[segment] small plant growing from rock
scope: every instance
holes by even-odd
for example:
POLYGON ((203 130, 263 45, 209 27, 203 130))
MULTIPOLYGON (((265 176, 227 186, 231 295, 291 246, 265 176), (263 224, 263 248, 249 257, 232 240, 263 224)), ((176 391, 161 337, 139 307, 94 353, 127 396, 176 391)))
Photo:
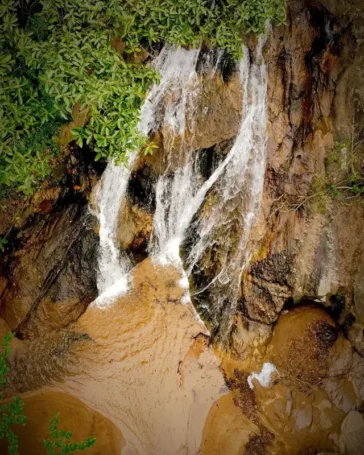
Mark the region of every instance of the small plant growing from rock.
MULTIPOLYGON (((6 437, 9 443, 8 448, 9 455, 18 455, 18 439, 16 435, 12 430, 11 427, 16 424, 25 425, 28 419, 23 414, 24 402, 18 397, 13 397, 10 403, 2 404, 0 407, 0 439, 6 437)), ((9 333, 4 336, 2 343, 2 351, 0 355, 0 386, 4 387, 6 383, 6 376, 8 369, 6 362, 6 360, 10 353, 10 343, 13 337, 13 335, 9 333)), ((2 393, 0 393, 0 399, 3 398, 2 393)))
MULTIPOLYGON (((8 451, 9 455, 19 455, 18 449, 19 445, 17 436, 11 428, 15 425, 26 425, 27 421, 27 417, 23 415, 24 403, 18 396, 12 398, 10 402, 0 405, 0 439, 7 438, 8 442, 8 451)), ((63 455, 72 454, 78 451, 84 451, 93 446, 97 440, 93 437, 89 437, 84 441, 77 443, 70 442, 72 435, 70 431, 58 430, 59 420, 59 411, 51 420, 49 428, 50 439, 44 439, 44 446, 47 451, 47 455, 63 455)), ((6 360, 10 353, 10 343, 14 336, 8 332, 4 337, 2 343, 2 349, 0 355, 0 387, 6 386, 6 375, 8 371, 6 360)), ((3 399, 2 393, 0 393, 0 400, 3 399)))

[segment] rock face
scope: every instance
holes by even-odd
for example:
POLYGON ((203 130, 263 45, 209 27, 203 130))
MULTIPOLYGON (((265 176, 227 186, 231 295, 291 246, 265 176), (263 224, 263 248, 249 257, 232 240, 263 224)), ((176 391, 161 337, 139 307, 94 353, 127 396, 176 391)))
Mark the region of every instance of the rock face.
MULTIPOLYGON (((239 306, 232 312, 226 300, 226 313, 230 318, 227 333, 220 334, 222 314, 215 311, 212 336, 223 338, 229 355, 224 354, 223 377, 211 347, 209 333, 198 318, 186 294, 185 277, 178 268, 163 268, 146 258, 156 197, 155 183, 160 175, 182 163, 169 157, 183 141, 195 152, 202 152, 203 177, 208 178, 214 165, 225 155, 238 131, 241 113, 241 97, 236 71, 198 75, 203 80, 201 101, 196 107, 195 125, 189 125, 187 137, 172 136, 170 129, 161 127, 150 139, 159 147, 152 156, 141 156, 134 165, 125 200, 119 212, 117 240, 137 265, 131 273, 131 291, 118 297, 107 311, 89 303, 95 299, 98 237, 84 199, 67 198, 58 188, 34 201, 35 211, 23 213, 17 227, 19 234, 12 244, 15 253, 4 259, 0 272, 0 332, 10 329, 25 341, 15 340, 9 374, 9 391, 25 392, 47 386, 75 395, 113 420, 131 445, 131 453, 187 453, 219 453, 227 448, 233 453, 284 455, 343 450, 352 455, 362 452, 362 405, 364 394, 364 284, 364 209, 361 196, 350 181, 355 127, 364 118, 360 98, 360 81, 355 72, 362 60, 362 24, 344 14, 356 2, 296 0, 290 2, 287 27, 273 29, 264 51, 268 69, 268 145, 264 191, 259 221, 251 232, 249 265, 243 270, 239 306), (279 373, 267 389, 257 383, 253 392, 246 381, 249 373, 261 371, 265 361, 274 363, 279 373), (207 419, 201 448, 199 444, 205 419, 213 402, 207 419), (354 94, 359 107, 353 116, 354 94), (223 378, 231 390, 227 393, 223 378)), ((219 254, 213 248, 203 256, 203 265, 190 280, 202 289, 219 266, 219 254)), ((238 224, 230 224, 219 240, 233 246, 238 224)), ((69 170, 70 186, 76 192, 88 183, 69 170)), ((215 198, 212 189, 198 215, 208 215, 215 198)), ((356 168, 363 170, 364 154, 359 146, 354 157, 356 168)), ((195 296, 195 306, 204 318, 203 307, 210 303, 195 296)), ((8 231, 11 219, 0 220, 0 233, 8 231)))
POLYGON ((6 212, 0 221, 0 236, 7 236, 8 244, 0 256, 0 317, 4 319, 19 338, 32 339, 46 334, 54 330, 61 329, 78 319, 96 295, 96 281, 98 236, 94 229, 94 217, 89 213, 88 201, 91 191, 98 179, 98 175, 103 169, 103 165, 95 165, 89 151, 82 150, 72 144, 63 148, 51 181, 44 182, 44 186, 27 199, 15 197, 6 202, 6 212))
POLYGON ((326 453, 363 453, 362 434, 362 414, 356 410, 363 397, 363 377, 356 368, 364 366, 364 361, 354 354, 349 342, 337 331, 337 327, 332 318, 321 308, 311 305, 282 312, 272 334, 264 344, 251 340, 253 349, 240 357, 225 357, 222 366, 230 392, 215 402, 205 423, 202 453, 219 455, 227 448, 227 453, 237 454, 294 455, 326 453), (253 390, 248 386, 247 377, 253 372, 262 372, 267 363, 273 364, 276 370, 267 382, 253 378, 253 390))
POLYGON ((0 310, 1 316, 20 337, 33 338, 44 334, 55 329, 65 327, 76 320, 83 313, 87 306, 96 297, 96 276, 98 237, 94 231, 87 207, 73 204, 61 211, 52 213, 42 218, 38 224, 22 231, 22 247, 18 250, 15 260, 11 263, 8 275, 8 282, 1 294, 1 305, 0 310))
MULTIPOLYGON (((340 145, 352 137, 353 123, 360 124, 363 108, 359 101, 364 97, 359 70, 363 57, 362 9, 359 1, 337 2, 326 0, 318 2, 292 0, 289 5, 287 26, 273 29, 265 50, 265 57, 268 67, 268 150, 264 192, 260 219, 251 236, 252 258, 242 280, 241 305, 238 313, 230 316, 243 324, 244 318, 263 324, 273 324, 286 304, 306 299, 319 300, 326 307, 332 307, 332 299, 342 301, 342 308, 336 318, 348 330, 348 336, 359 352, 363 353, 364 303, 363 281, 364 259, 363 207, 359 198, 333 198, 327 190, 329 186, 338 186, 349 177, 350 147, 340 145), (358 113, 353 117, 354 98, 359 106, 358 113)), ((32 214, 22 213, 16 226, 23 231, 15 246, 18 250, 14 258, 2 267, 0 279, 0 314, 20 336, 30 338, 38 336, 51 328, 64 327, 78 318, 95 295, 96 246, 97 238, 85 213, 71 204, 57 205, 62 196, 58 189, 34 202, 35 208, 32 214)), ((152 156, 140 157, 134 167, 128 190, 128 199, 120 210, 118 236, 119 247, 127 249, 136 263, 146 258, 155 204, 155 184, 159 175, 169 166, 178 165, 168 158, 183 141, 190 149, 206 151, 206 176, 217 154, 221 156, 238 131, 241 114, 241 94, 239 78, 230 62, 223 55, 215 73, 200 72, 201 92, 195 108, 194 123, 187 126, 186 138, 172 136, 168 128, 162 128, 150 138, 159 147, 152 156)), ((10 204, 9 216, 0 221, 0 232, 7 231, 16 212, 10 204)), ((85 178, 76 180, 74 169, 68 169, 71 184, 75 189, 86 185, 85 178)), ((204 55, 202 51, 199 64, 203 70, 204 55)), ((196 282, 206 277, 194 276, 196 282)), ((239 331, 234 321, 235 334, 239 331)), ((217 326, 220 315, 216 313, 217 326)))
POLYGON ((358 412, 352 410, 346 417, 342 424, 342 429, 341 442, 342 446, 341 449, 348 455, 359 455, 364 454, 364 419, 362 415, 358 412))
MULTIPOLYGON (((363 208, 359 198, 333 198, 327 190, 329 184, 338 186, 349 176, 350 150, 342 144, 353 135, 353 96, 360 101, 362 86, 358 73, 363 57, 363 29, 360 19, 363 12, 359 1, 339 2, 328 0, 317 2, 293 0, 289 3, 288 26, 273 29, 265 49, 265 57, 268 67, 268 147, 264 194, 259 222, 252 232, 251 243, 252 259, 243 277, 239 314, 230 315, 245 325, 245 318, 263 324, 273 324, 286 304, 306 299, 319 300, 325 307, 332 307, 331 299, 343 301, 343 305, 337 318, 347 331, 358 352, 363 352, 364 304, 363 280, 364 260, 363 208)), ((55 208, 61 194, 50 194, 37 202, 33 222, 27 224, 29 213, 22 214, 18 227, 24 231, 16 257, 0 277, 1 304, 0 313, 20 336, 34 337, 52 327, 63 327, 77 319, 95 295, 95 261, 97 237, 90 228, 81 229, 84 218, 76 208, 55 208), (67 236, 73 246, 67 249, 67 236), (47 328, 41 328, 45 319, 47 328), (66 223, 69 215, 72 224, 66 223)), ((120 210, 118 235, 119 247, 127 249, 136 264, 146 258, 155 204, 155 184, 159 175, 176 165, 169 157, 183 141, 190 149, 205 151, 204 173, 208 176, 215 159, 221 159, 238 130, 241 114, 241 94, 239 78, 232 64, 223 55, 217 73, 200 73, 201 92, 195 108, 194 123, 187 126, 186 137, 172 136, 168 128, 162 128, 150 138, 159 147, 152 156, 141 156, 135 164, 129 185, 127 201, 120 210)), ((204 257, 206 276, 216 265, 216 255, 212 252, 212 259, 204 257)), ((0 232, 6 232, 12 220, 0 220, 0 232)), ((78 187, 73 170, 69 169, 72 185, 78 187)), ((360 123, 362 116, 360 108, 354 122, 360 123)), ((206 212, 213 196, 211 192, 205 205, 206 212)), ((195 282, 203 282, 205 276, 194 276, 195 282)), ((218 327, 220 314, 213 316, 218 327)), ((202 51, 200 65, 202 69, 204 55, 202 51)), ((234 321, 235 333, 239 331, 234 321)), ((196 298, 196 307, 201 308, 196 298)))
MULTIPOLYGON (((345 302, 340 312, 341 324, 351 312, 350 320, 357 318, 357 324, 361 324, 360 317, 364 304, 361 291, 364 254, 364 234, 361 227, 364 213, 361 201, 354 197, 345 200, 331 197, 324 191, 329 182, 337 186, 348 178, 347 157, 341 141, 353 134, 354 77, 355 69, 362 57, 360 43, 362 29, 354 24, 352 29, 342 5, 341 15, 336 16, 338 8, 337 2, 331 2, 332 13, 319 3, 290 2, 289 27, 274 30, 266 55, 269 70, 268 93, 268 119, 269 133, 266 178, 260 219, 252 237, 253 257, 242 284, 242 292, 244 311, 248 318, 268 325, 276 320, 285 303, 299 301, 303 298, 319 299, 324 306, 331 307, 330 299, 338 298, 345 302)), ((356 10, 363 14, 358 2, 351 2, 357 4, 356 10)), ((360 122, 360 111, 354 123, 360 122)), ((358 329, 354 338, 359 342, 358 329)))

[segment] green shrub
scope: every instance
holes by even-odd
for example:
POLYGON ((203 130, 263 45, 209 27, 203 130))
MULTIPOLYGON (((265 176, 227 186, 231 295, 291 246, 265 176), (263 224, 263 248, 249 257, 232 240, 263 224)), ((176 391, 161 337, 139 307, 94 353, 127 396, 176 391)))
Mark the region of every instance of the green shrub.
POLYGON ((76 0, 35 0, 31 9, 19 24, 16 0, 3 0, 0 8, 0 187, 13 188, 29 195, 49 174, 52 167, 52 157, 57 154, 59 147, 55 138, 61 124, 70 120, 72 109, 76 102, 83 108, 90 108, 90 119, 87 125, 74 131, 74 138, 81 147, 85 143, 92 145, 96 153, 96 159, 115 157, 120 163, 130 151, 142 146, 146 138, 140 138, 137 130, 140 108, 150 84, 159 78, 147 65, 128 63, 111 45, 112 37, 117 36, 125 43, 125 53, 139 53, 142 46, 163 42, 191 47, 203 41, 211 46, 225 49, 236 59, 241 58, 241 38, 246 33, 261 34, 264 30, 266 21, 282 24, 285 19, 285 0, 76 0))
MULTIPOLYGON (((13 397, 10 402, 0 406, 0 439, 7 438, 8 442, 8 451, 9 455, 19 455, 18 448, 18 438, 11 428, 15 425, 26 425, 28 419, 23 414, 24 402, 18 397, 13 397)), ((44 440, 44 446, 47 451, 47 455, 64 455, 86 450, 94 445, 96 441, 95 437, 90 437, 79 443, 68 442, 72 439, 72 433, 68 431, 58 430, 59 420, 59 415, 58 411, 51 420, 49 428, 50 435, 50 439, 44 440)), ((2 343, 2 349, 0 355, 0 388, 6 384, 6 375, 8 371, 6 360, 10 353, 10 343, 13 338, 12 333, 7 333, 4 337, 2 343)), ((3 397, 0 392, 0 401, 3 397)))
POLYGON ((76 443, 69 442, 72 437, 72 433, 68 431, 58 430, 59 420, 59 413, 58 411, 51 420, 49 428, 50 435, 50 439, 44 440, 44 446, 47 451, 47 455, 65 455, 73 453, 79 451, 84 451, 91 447, 96 443, 96 439, 92 437, 87 438, 84 442, 76 443))
MULTIPOLYGON (((18 397, 13 397, 10 402, 0 406, 0 439, 6 437, 8 441, 8 450, 10 455, 18 455, 18 438, 12 430, 11 427, 18 424, 25 425, 28 419, 23 414, 24 402, 18 397)), ((8 369, 5 361, 10 353, 10 343, 13 337, 10 333, 9 333, 4 336, 2 343, 2 350, 0 356, 0 386, 4 386, 6 383, 6 376, 8 369)), ((0 392, 0 400, 3 398, 0 392)))

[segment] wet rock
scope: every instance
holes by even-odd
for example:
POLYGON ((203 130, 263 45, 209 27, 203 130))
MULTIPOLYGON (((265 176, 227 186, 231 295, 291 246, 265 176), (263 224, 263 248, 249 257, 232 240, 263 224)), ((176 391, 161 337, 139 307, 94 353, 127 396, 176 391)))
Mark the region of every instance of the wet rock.
POLYGON ((327 167, 327 158, 334 148, 334 142, 350 131, 348 119, 353 108, 352 85, 344 76, 356 63, 357 42, 352 32, 357 33, 358 16, 350 15, 354 5, 362 11, 357 1, 350 2, 347 11, 328 0, 321 3, 329 4, 333 12, 341 9, 342 13, 336 17, 319 4, 308 4, 298 1, 290 2, 288 15, 289 29, 274 28, 270 42, 266 46, 266 60, 268 64, 268 144, 267 167, 261 213, 257 226, 251 233, 253 256, 249 269, 243 278, 242 292, 245 315, 254 320, 268 324, 276 321, 287 300, 298 301, 305 295, 316 296, 333 310, 332 316, 342 325, 349 313, 360 315, 364 306, 362 291, 364 231, 361 226, 364 218, 364 211, 358 202, 346 205, 337 200, 313 198, 315 178, 326 179, 327 167), (349 28, 349 15, 355 22, 354 31, 349 28), (329 298, 339 294, 343 297, 333 303, 329 298), (276 257, 287 257, 286 265, 276 257), (351 302, 354 291, 354 308, 351 302))
MULTIPOLYGON (((179 166, 183 164, 183 154, 179 153, 175 153, 177 149, 181 150, 184 146, 190 150, 197 150, 209 148, 224 141, 231 139, 238 133, 241 119, 242 97, 240 78, 236 70, 232 75, 225 83, 219 70, 214 75, 208 74, 200 76, 202 79, 202 87, 197 99, 191 107, 195 112, 192 116, 191 124, 187 123, 183 137, 176 135, 174 130, 168 125, 164 125, 159 132, 163 141, 163 147, 164 153, 169 155, 169 165, 171 169, 179 166), (180 155, 180 162, 175 160, 180 155)), ((175 102, 174 98, 170 100, 166 99, 166 110, 169 102, 175 102)))
POLYGON ((272 326, 255 322, 248 319, 239 314, 234 319, 230 337, 230 349, 233 354, 234 355, 239 358, 244 358, 254 353, 259 346, 264 346, 270 338, 272 334, 272 326))
POLYGON ((250 437, 245 449, 246 451, 246 455, 266 455, 269 451, 269 447, 271 443, 274 439, 274 434, 270 433, 267 429, 263 428, 263 429, 259 435, 250 436, 250 437))
MULTIPOLYGON (((155 171, 152 166, 151 166, 146 163, 147 157, 145 157, 145 165, 137 167, 132 173, 128 183, 127 194, 131 205, 138 205, 143 210, 153 213, 155 209, 155 185, 157 181, 157 177, 155 171)), ((122 208, 120 210, 122 213, 122 208)))
POLYGON ((208 79, 203 87, 198 108, 196 115, 196 122, 194 136, 192 139, 192 147, 195 149, 201 149, 208 148, 224 141, 232 138, 238 133, 240 124, 242 101, 241 84, 239 76, 236 72, 224 83, 219 72, 213 78, 208 79))
POLYGON ((22 245, 10 267, 8 274, 8 283, 1 296, 0 305, 0 313, 10 326, 14 330, 22 337, 29 338, 40 336, 50 330, 67 326, 74 321, 83 313, 87 306, 96 297, 96 267, 98 238, 92 227, 92 221, 86 207, 73 204, 60 211, 54 212, 41 218, 37 224, 26 229, 22 234, 22 245))
POLYGON ((356 411, 352 411, 347 414, 344 420, 341 427, 341 433, 340 442, 341 450, 348 455, 364 455, 364 420, 363 415, 356 411))
POLYGON ((364 325, 362 324, 355 323, 351 325, 351 326, 348 333, 348 338, 350 341, 352 345, 359 354, 364 357, 364 325))
POLYGON ((245 453, 244 447, 248 444, 250 438, 255 436, 259 431, 259 427, 248 419, 235 404, 231 393, 217 400, 212 407, 206 421, 203 436, 201 450, 202 455, 219 455, 222 453, 229 453, 234 454, 241 453, 245 453))
POLYGON ((277 318, 285 303, 291 295, 291 287, 289 283, 290 273, 290 259, 284 254, 273 254, 267 258, 253 264, 243 284, 244 306, 248 316, 252 320, 268 324, 274 322, 277 318))
POLYGON ((132 254, 137 263, 146 258, 148 244, 152 230, 153 222, 153 217, 151 213, 142 208, 138 204, 131 205, 130 201, 127 198, 122 205, 119 214, 117 234, 117 239, 118 243, 122 249, 129 250, 132 254))
POLYGON ((354 285, 354 296, 355 318, 357 323, 364 325, 364 282, 363 278, 364 274, 364 251, 358 259, 357 277, 356 277, 354 285))

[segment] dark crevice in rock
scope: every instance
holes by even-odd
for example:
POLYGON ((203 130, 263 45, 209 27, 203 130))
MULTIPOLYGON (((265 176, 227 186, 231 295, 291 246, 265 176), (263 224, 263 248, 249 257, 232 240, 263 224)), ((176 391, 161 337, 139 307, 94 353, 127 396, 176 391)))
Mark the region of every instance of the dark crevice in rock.
POLYGON ((208 148, 202 149, 197 152, 199 156, 197 162, 198 170, 204 180, 208 180, 227 154, 228 154, 234 144, 235 138, 224 141, 213 146, 208 148))
POLYGON ((318 322, 313 326, 313 331, 317 340, 317 342, 320 348, 326 350, 330 349, 338 338, 338 332, 336 328, 330 324, 323 320, 318 322))
POLYGON ((131 204, 135 204, 151 213, 154 213, 156 205, 156 200, 155 187, 157 180, 157 176, 153 170, 149 166, 145 166, 138 169, 131 174, 128 184, 127 193, 129 199, 131 204))
POLYGON ((346 304, 346 300, 345 295, 341 293, 337 293, 330 296, 329 299, 330 304, 327 309, 328 312, 333 318, 336 321, 340 319, 345 310, 346 304))

